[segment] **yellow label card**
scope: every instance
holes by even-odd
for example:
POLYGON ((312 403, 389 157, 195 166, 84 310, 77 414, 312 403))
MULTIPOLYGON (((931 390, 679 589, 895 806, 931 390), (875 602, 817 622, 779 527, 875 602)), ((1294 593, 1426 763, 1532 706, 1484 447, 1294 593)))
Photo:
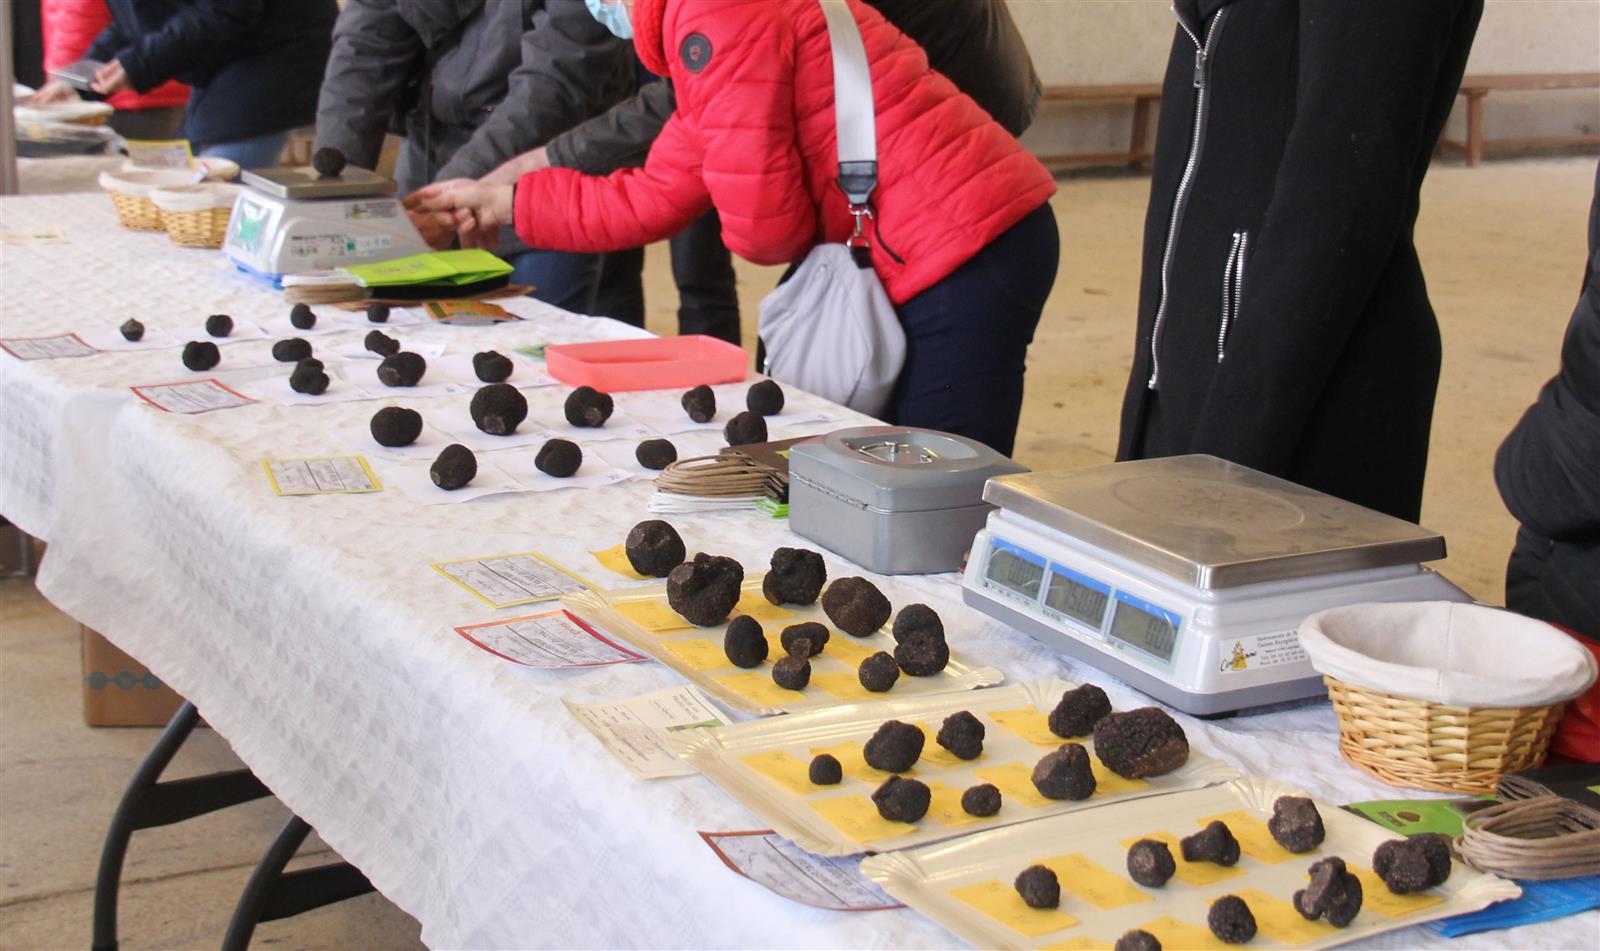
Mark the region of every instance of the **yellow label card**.
POLYGON ((777 785, 797 795, 807 795, 824 788, 811 783, 809 776, 809 763, 785 751, 779 750, 751 754, 741 757, 740 762, 777 785))
POLYGON ((830 627, 830 638, 825 648, 825 653, 854 668, 858 668, 861 662, 881 648, 876 645, 859 640, 830 627))
POLYGON ((1055 748, 1067 742, 1049 731, 1047 714, 1033 708, 1024 708, 1015 710, 987 712, 985 716, 1026 741, 1037 745, 1055 748))
POLYGON ((767 707, 779 707, 802 700, 805 693, 780 687, 771 679, 769 669, 764 669, 735 673, 714 675, 714 679, 735 693, 756 704, 767 707))
MULTIPOLYGON (((1219 820, 1226 824, 1233 835, 1239 842, 1242 852, 1259 861, 1269 864, 1277 864, 1296 859, 1297 855, 1283 848, 1273 839, 1265 822, 1241 810, 1236 810, 1224 814, 1196 820, 1197 825, 1204 826, 1215 820, 1219 820)), ((1319 850, 1312 850, 1309 854, 1316 854, 1319 850)))
MULTIPOLYGON (((843 771, 846 775, 877 786, 894 774, 876 769, 865 762, 862 743, 847 742, 828 747, 811 748, 812 755, 830 754, 839 760, 843 771)), ((905 777, 917 774, 914 768, 897 775, 905 777)))
POLYGON ((962 790, 947 785, 937 781, 926 781, 931 793, 930 805, 927 816, 946 826, 961 826, 984 821, 984 817, 973 816, 965 811, 961 805, 962 790))
POLYGON ((619 544, 609 548, 590 552, 599 564, 608 570, 634 580, 650 580, 649 576, 643 575, 634 570, 626 555, 623 544, 619 544))
POLYGON ((795 617, 794 613, 783 607, 771 604, 759 591, 745 590, 733 610, 737 613, 748 614, 764 624, 795 617))
POLYGON ((1041 951, 1113 951, 1115 945, 1097 939, 1085 936, 1080 936, 1044 945, 1041 951))
POLYGON ((977 769, 972 772, 980 781, 994 784, 1002 793, 1004 800, 1035 808, 1049 805, 1052 801, 1038 793, 1031 780, 1032 768, 1024 764, 1014 762, 977 769))
POLYGON ((1045 860, 1041 863, 1056 873, 1062 887, 1078 897, 1102 910, 1109 910, 1150 901, 1151 896, 1134 885, 1124 876, 1113 873, 1085 855, 1076 853, 1045 860))
POLYGON ((1232 947, 1218 939, 1206 925, 1189 923, 1167 916, 1162 916, 1138 927, 1154 935, 1163 948, 1180 949, 1184 951, 1226 951, 1232 947))
POLYGON ((1077 926, 1078 920, 1058 909, 1035 909, 1025 903, 1012 884, 998 881, 986 881, 952 889, 948 894, 1010 929, 1030 938, 1077 926))
POLYGON ((642 600, 615 604, 615 610, 629 620, 650 632, 658 632, 689 629, 695 626, 671 609, 664 601, 642 600))
POLYGON ((262 459, 261 463, 274 493, 279 496, 296 496, 330 494, 360 494, 380 491, 382 487, 363 455, 285 459, 262 459))
POLYGON ((1167 832, 1154 832, 1134 838, 1123 840, 1121 844, 1125 847, 1130 847, 1140 839, 1150 839, 1166 843, 1177 867, 1173 877, 1187 884, 1194 886, 1207 886, 1223 880, 1245 874, 1245 870, 1236 866, 1222 866, 1207 862, 1188 862, 1183 859, 1178 836, 1167 832))
POLYGON ((879 815, 876 805, 866 796, 852 795, 811 802, 809 806, 855 842, 868 843, 902 836, 916 831, 917 827, 913 824, 886 820, 879 815))
POLYGON ((1361 881, 1363 892, 1363 910, 1370 910, 1388 917, 1403 917, 1438 904, 1444 900, 1442 896, 1428 893, 1394 894, 1376 873, 1370 869, 1349 865, 1347 869, 1361 881))
POLYGON ((1142 779, 1127 779, 1113 772, 1091 753, 1090 758, 1091 770, 1096 779, 1096 795, 1109 795, 1133 791, 1149 787, 1150 783, 1142 779))
POLYGON ((1340 930, 1321 920, 1314 921, 1308 920, 1295 909, 1290 902, 1279 899, 1254 888, 1240 889, 1235 894, 1246 902, 1255 918, 1260 932, 1275 941, 1288 946, 1303 944, 1336 933, 1340 930))
POLYGON ((687 638, 689 639, 661 640, 661 645, 683 664, 695 670, 702 671, 718 670, 733 666, 727 657, 721 645, 703 638, 687 638))
POLYGON ((925 723, 920 725, 924 732, 927 739, 920 760, 933 764, 948 767, 959 767, 969 762, 982 762, 982 755, 972 761, 964 761, 939 744, 937 739, 940 723, 925 723))
MULTIPOLYGON (((813 673, 810 683, 825 692, 841 700, 852 702, 870 700, 877 696, 860 685, 858 674, 854 671, 817 674, 813 673)), ((817 658, 813 658, 813 663, 816 664, 817 658)))

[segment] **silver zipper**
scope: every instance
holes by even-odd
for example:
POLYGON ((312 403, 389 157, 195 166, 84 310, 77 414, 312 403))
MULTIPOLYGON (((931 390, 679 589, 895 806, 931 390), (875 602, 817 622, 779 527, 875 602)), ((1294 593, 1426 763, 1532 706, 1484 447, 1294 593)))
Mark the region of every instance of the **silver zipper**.
POLYGON ((1151 353, 1152 371, 1146 386, 1152 390, 1157 388, 1159 373, 1159 336, 1167 305, 1171 259, 1177 231, 1203 143, 1208 70, 1207 56, 1215 34, 1227 13, 1227 8, 1222 8, 1213 15, 1203 43, 1182 19, 1178 18, 1179 25, 1189 37, 1196 47, 1193 83, 1197 90, 1194 127, 1186 165, 1177 190, 1162 259, 1161 274, 1161 295, 1152 330, 1151 353))
POLYGON ((1238 318, 1241 306, 1246 257, 1249 237, 1247 231, 1233 232, 1231 249, 1224 269, 1221 316, 1217 346, 1217 362, 1224 362, 1226 341, 1231 320, 1238 318))

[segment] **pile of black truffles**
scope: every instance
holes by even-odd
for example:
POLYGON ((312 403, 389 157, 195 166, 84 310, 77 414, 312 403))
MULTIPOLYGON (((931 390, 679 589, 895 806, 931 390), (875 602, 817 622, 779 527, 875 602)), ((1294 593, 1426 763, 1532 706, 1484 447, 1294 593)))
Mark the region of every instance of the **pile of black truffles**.
POLYGON ((986 730, 983 722, 968 711, 960 711, 945 718, 936 736, 937 743, 958 758, 964 760, 972 760, 978 758, 982 753, 986 730))
POLYGON ((1021 872, 1014 881, 1014 887, 1023 900, 1029 907, 1037 909, 1050 909, 1058 907, 1060 903, 1060 888, 1058 879, 1054 871, 1043 865, 1033 865, 1021 872))
POLYGON ((637 573, 651 577, 666 577, 674 567, 682 563, 686 556, 686 547, 680 535, 670 523, 662 520, 644 520, 632 527, 624 542, 624 553, 629 563, 637 573))
POLYGON ((1064 692, 1061 699, 1048 718, 1048 726, 1053 734, 1067 739, 1089 736, 1098 722, 1113 711, 1108 698, 1102 689, 1091 683, 1064 692))
POLYGON ((765 419, 757 413, 746 411, 735 415, 724 427, 724 438, 729 446, 736 446, 763 443, 769 439, 765 419))
POLYGON ((580 469, 583 459, 582 451, 578 445, 568 440, 560 438, 552 438, 544 443, 537 452, 535 459, 535 466, 539 471, 556 478, 569 478, 580 469))
POLYGON ((1347 927, 1360 911, 1363 900, 1363 889, 1359 878, 1348 871, 1342 859, 1337 857, 1327 857, 1313 864, 1309 870, 1310 882, 1307 888, 1296 891, 1292 899, 1294 907, 1308 921, 1323 918, 1330 924, 1339 928, 1347 927))
POLYGON ((1002 795, 995 785, 986 783, 965 789, 961 798, 961 806, 966 813, 980 817, 989 817, 998 813, 1002 804, 1002 795))
POLYGON ((451 490, 462 488, 471 482, 478 470, 475 456, 470 449, 459 444, 451 444, 444 449, 430 467, 430 476, 434 484, 442 489, 451 490))
POLYGON ((837 628, 854 637, 866 637, 880 629, 889 619, 891 612, 890 601, 869 581, 860 577, 847 577, 835 580, 822 595, 821 601, 824 612, 837 628))
POLYGON ((119 330, 124 339, 130 342, 138 342, 143 338, 145 331, 145 327, 139 320, 131 318, 120 325, 119 330))
POLYGON ((775 550, 771 557, 769 571, 763 579, 762 594, 773 605, 810 605, 816 601, 826 580, 826 569, 821 553, 807 549, 782 547, 775 550))
POLYGON ((369 426, 372 437, 378 444, 388 447, 402 447, 412 444, 420 436, 423 426, 423 419, 419 412, 407 408, 390 406, 381 408, 372 416, 369 426))
POLYGON ((312 348, 308 341, 301 338, 290 338, 275 342, 272 347, 271 354, 275 361, 286 363, 297 363, 312 356, 312 348))
POLYGON ((943 670, 949 662, 949 649, 946 643, 942 621, 934 610, 923 604, 912 604, 902 610, 896 619, 891 633, 897 643, 893 654, 900 669, 909 676, 932 676, 943 670))
POLYGON ((842 781, 842 767, 837 758, 830 754, 823 753, 815 756, 809 765, 808 776, 813 785, 836 785, 842 781))
POLYGON ((1108 713, 1093 728, 1093 738, 1096 754, 1105 766, 1122 777, 1134 779, 1163 775, 1181 767, 1188 760, 1189 746, 1181 726, 1167 713, 1155 707, 1145 707, 1122 713, 1108 713))
POLYGON ((826 626, 817 622, 802 622, 785 627, 780 634, 780 643, 786 653, 799 653, 799 645, 804 642, 808 649, 805 656, 809 657, 821 654, 830 638, 830 632, 826 626))
POLYGON ((716 396, 709 386, 701 384, 687 391, 682 396, 680 402, 687 415, 696 423, 708 423, 716 416, 716 396))
POLYGON ((220 361, 220 351, 216 344, 208 341, 190 341, 184 345, 181 357, 184 366, 188 369, 194 371, 204 371, 215 367, 220 361))
POLYGON ((900 675, 899 668, 892 655, 882 651, 878 651, 863 660, 858 668, 858 679, 863 688, 871 692, 880 693, 889 691, 897 681, 900 675))
POLYGON ((910 770, 920 757, 925 744, 925 735, 919 727, 896 720, 890 720, 883 723, 866 743, 863 750, 863 757, 867 765, 885 772, 898 773, 910 770))
POLYGON ((1113 951, 1162 951, 1162 946, 1157 938, 1149 932, 1141 929, 1133 929, 1126 932, 1116 940, 1113 946, 1113 951))
POLYGON ((472 363, 475 374, 480 381, 487 383, 501 383, 512 375, 513 365, 510 359, 496 351, 491 350, 473 354, 472 363))
POLYGON ((1273 814, 1268 823, 1269 832, 1279 845, 1293 853, 1304 853, 1316 848, 1324 840, 1325 832, 1321 816, 1312 800, 1306 797, 1283 796, 1274 801, 1273 814))
POLYGON ((289 318, 291 325, 297 329, 304 330, 312 329, 316 323, 316 315, 306 303, 297 303, 291 309, 289 318))
POLYGON ((1222 897, 1213 902, 1207 912, 1207 924, 1214 935, 1221 941, 1231 944, 1241 944, 1250 941, 1257 932, 1257 924, 1253 914, 1243 899, 1231 894, 1222 897))
POLYGON ((319 149, 313 154, 311 164, 320 177, 339 177, 346 166, 347 160, 342 151, 335 147, 328 146, 319 149))
POLYGON ((208 335, 218 338, 226 338, 231 334, 234 328, 234 322, 231 316, 223 314, 214 314, 207 317, 204 327, 208 335))
POLYGON ((1242 855, 1240 845, 1226 824, 1219 820, 1212 820, 1201 831, 1180 839, 1180 851, 1185 862, 1208 862, 1221 866, 1234 866, 1242 855))
POLYGON ((809 640, 802 638, 794 642, 789 653, 774 663, 771 675, 774 683, 781 688, 797 691, 803 690, 809 683, 811 675, 811 667, 809 659, 811 655, 809 640))
POLYGON ((367 305, 365 312, 368 320, 373 323, 387 323, 390 316, 390 306, 386 303, 378 302, 374 302, 367 305))
POLYGON ((1126 858, 1126 868, 1131 879, 1140 885, 1157 888, 1163 887, 1176 871, 1175 861, 1167 844, 1159 840, 1141 839, 1130 846, 1126 858))
POLYGON ((288 382, 293 391, 308 395, 320 395, 325 392, 330 383, 330 379, 321 360, 308 358, 298 362, 291 374, 288 382))
POLYGON ((881 817, 890 821, 913 823, 925 816, 931 800, 931 791, 928 786, 918 780, 892 776, 872 793, 871 797, 881 817))
POLYGON ((401 348, 399 341, 378 330, 372 330, 367 333, 364 339, 364 348, 369 351, 386 357, 399 353, 401 348))
POLYGON ((1084 800, 1093 795, 1097 785, 1090 763, 1088 752, 1081 744, 1067 743, 1040 759, 1031 773, 1032 783, 1041 795, 1052 800, 1084 800))
POLYGON ((590 428, 602 427, 614 412, 614 399, 608 394, 602 393, 588 386, 580 386, 567 397, 564 404, 564 415, 569 424, 575 427, 590 428))
POLYGON ((677 460, 678 456, 676 448, 669 440, 662 438, 654 438, 641 441, 636 448, 635 457, 642 467, 653 470, 661 470, 677 460))
POLYGON ((766 660, 770 648, 760 624, 753 616, 741 614, 729 623, 724 636, 724 652, 731 663, 740 668, 749 669, 757 667, 766 660))
POLYGON ((482 431, 491 435, 504 436, 512 434, 525 419, 528 412, 528 404, 524 395, 513 386, 501 382, 481 387, 474 395, 469 404, 469 413, 475 425, 482 431))
POLYGON ((667 593, 669 606, 692 623, 702 627, 722 624, 738 601, 744 572, 742 566, 732 558, 697 552, 692 561, 677 565, 667 575, 667 593))
POLYGON ((1408 894, 1432 888, 1445 882, 1451 874, 1451 856, 1447 838, 1441 835, 1429 833, 1384 842, 1375 851, 1372 858, 1372 868, 1393 894, 1408 894))
POLYGON ((746 402, 748 410, 764 417, 776 415, 781 412, 785 403, 784 391, 776 381, 769 379, 754 383, 747 391, 746 402))
POLYGON ((379 364, 376 374, 379 381, 388 387, 415 387, 425 374, 427 366, 426 361, 420 354, 407 351, 402 351, 386 357, 379 364))

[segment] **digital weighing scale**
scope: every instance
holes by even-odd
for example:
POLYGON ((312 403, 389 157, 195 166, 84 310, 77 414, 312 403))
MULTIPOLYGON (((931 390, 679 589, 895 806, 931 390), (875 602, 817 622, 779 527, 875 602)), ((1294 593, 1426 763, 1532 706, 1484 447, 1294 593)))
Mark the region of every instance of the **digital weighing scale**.
POLYGON ((222 251, 238 268, 276 283, 285 275, 381 261, 430 251, 396 197, 394 180, 349 165, 339 176, 321 176, 310 167, 286 167, 243 171, 241 178, 246 187, 235 201, 222 251))
POLYGON ((1472 600, 1446 579, 1420 564, 1446 555, 1444 537, 1403 521, 1212 456, 1194 455, 997 477, 987 481, 983 498, 997 507, 975 539, 963 582, 964 602, 1183 711, 1199 715, 1221 714, 1259 705, 1322 695, 1326 689, 1298 642, 1298 627, 1308 615, 1326 608, 1360 602, 1472 600))

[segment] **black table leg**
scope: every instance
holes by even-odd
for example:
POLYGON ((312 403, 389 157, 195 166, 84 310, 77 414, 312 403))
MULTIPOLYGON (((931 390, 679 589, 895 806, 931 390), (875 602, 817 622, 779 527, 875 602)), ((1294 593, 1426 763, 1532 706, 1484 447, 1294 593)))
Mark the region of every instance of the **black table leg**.
POLYGON ((242 893, 222 945, 223 951, 243 951, 248 947, 257 923, 285 918, 374 891, 374 887, 360 871, 348 863, 341 862, 285 873, 284 869, 310 832, 310 825, 295 815, 286 823, 261 860, 242 893))

